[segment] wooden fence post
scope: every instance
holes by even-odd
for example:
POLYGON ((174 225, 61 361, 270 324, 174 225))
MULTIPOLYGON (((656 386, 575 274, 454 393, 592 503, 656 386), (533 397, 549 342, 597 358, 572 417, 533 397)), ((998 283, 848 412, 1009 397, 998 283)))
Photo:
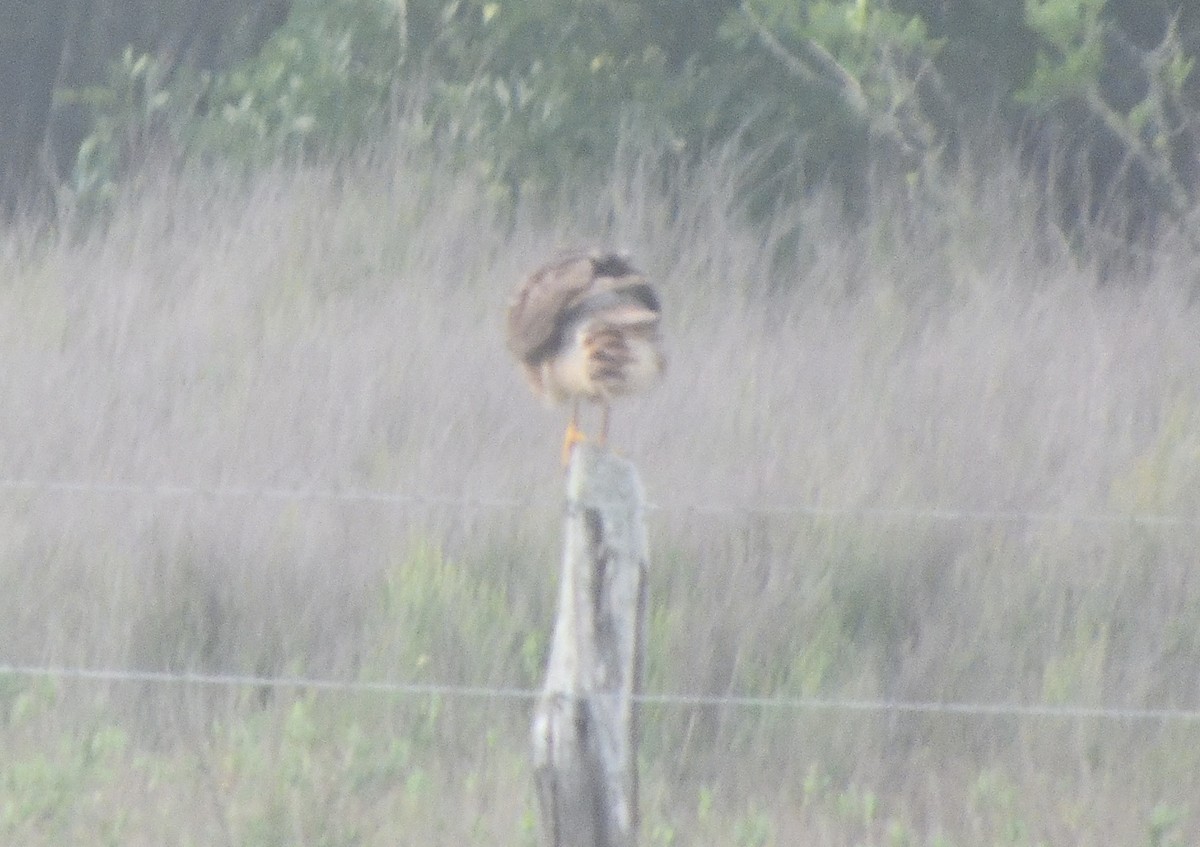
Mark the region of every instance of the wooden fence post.
POLYGON ((552 847, 635 847, 638 832, 637 723, 634 699, 640 688, 646 599, 647 540, 643 521, 644 497, 634 466, 604 449, 586 444, 575 447, 568 474, 566 527, 557 617, 544 685, 533 719, 533 761, 545 842, 552 847))

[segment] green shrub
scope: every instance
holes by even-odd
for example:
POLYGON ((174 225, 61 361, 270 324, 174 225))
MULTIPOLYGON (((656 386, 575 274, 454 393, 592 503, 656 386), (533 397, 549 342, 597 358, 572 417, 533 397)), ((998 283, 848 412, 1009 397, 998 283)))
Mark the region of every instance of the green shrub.
POLYGON ((110 201, 120 179, 147 159, 164 159, 173 164, 203 162, 243 168, 334 150, 359 141, 385 124, 393 104, 393 89, 404 59, 403 20, 399 7, 384 0, 298 0, 289 21, 271 36, 257 55, 226 70, 213 73, 182 67, 168 76, 163 59, 126 48, 101 86, 59 93, 59 102, 83 104, 91 114, 92 130, 80 145, 67 191, 87 210, 100 210, 110 201))

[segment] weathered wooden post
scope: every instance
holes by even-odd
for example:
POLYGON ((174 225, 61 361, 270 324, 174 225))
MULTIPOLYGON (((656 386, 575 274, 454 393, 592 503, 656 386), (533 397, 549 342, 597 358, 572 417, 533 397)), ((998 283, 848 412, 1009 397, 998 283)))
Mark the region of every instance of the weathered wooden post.
POLYGON ((533 719, 533 761, 546 843, 552 847, 634 847, 638 831, 637 718, 634 699, 640 688, 646 599, 647 539, 643 521, 644 497, 634 466, 605 449, 586 444, 575 447, 568 474, 566 526, 558 609, 546 679, 533 719))

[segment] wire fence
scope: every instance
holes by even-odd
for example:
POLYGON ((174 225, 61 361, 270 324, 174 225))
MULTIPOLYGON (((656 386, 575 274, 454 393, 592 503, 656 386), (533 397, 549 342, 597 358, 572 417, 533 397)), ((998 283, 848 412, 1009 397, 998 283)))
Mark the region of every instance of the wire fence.
MULTIPOLYGON (((397 492, 360 488, 345 488, 231 485, 204 486, 151 482, 13 479, 0 479, 0 491, 86 496, 118 496, 170 499, 321 501, 336 503, 371 503, 394 507, 438 507, 464 509, 511 510, 561 508, 562 502, 504 497, 472 497, 397 492)), ((1187 709, 994 702, 915 701, 659 692, 641 694, 636 698, 640 703, 684 707, 712 707, 906 714, 933 714, 999 718, 1013 717, 1119 721, 1200 722, 1200 709, 1187 709)), ((534 701, 543 693, 538 689, 429 683, 324 679, 298 676, 276 677, 231 674, 0 664, 0 677, 7 676, 102 682, 316 690, 352 693, 534 701)), ((818 518, 870 518, 883 521, 1063 524, 1200 528, 1200 520, 1178 516, 1147 513, 1032 511, 993 509, 960 509, 916 506, 894 507, 751 504, 714 504, 675 502, 649 504, 650 511, 704 514, 773 515, 818 518)))
MULTIPOLYGON (((86 496, 120 496, 158 499, 255 500, 359 504, 366 503, 395 507, 430 507, 487 510, 542 510, 562 507, 559 500, 486 496, 445 495, 401 492, 351 487, 222 485, 202 486, 166 482, 0 479, 0 491, 86 496)), ((1134 526, 1157 528, 1200 528, 1200 518, 1140 512, 1065 511, 946 507, 931 505, 886 506, 755 503, 710 503, 675 500, 647 504, 651 512, 708 515, 753 515, 834 519, 865 518, 888 522, 988 523, 1134 526)))
MULTIPOLYGON (((641 704, 687 707, 722 707, 804 711, 829 711, 957 715, 979 717, 1018 717, 1121 721, 1200 722, 1200 710, 1092 706, 1069 704, 1042 704, 884 700, 770 696, 718 695, 683 693, 641 693, 634 698, 641 704)), ((267 677, 244 675, 9 665, 0 664, 0 675, 84 681, 278 689, 300 689, 335 692, 476 699, 534 701, 545 693, 533 688, 343 680, 303 677, 267 677)))

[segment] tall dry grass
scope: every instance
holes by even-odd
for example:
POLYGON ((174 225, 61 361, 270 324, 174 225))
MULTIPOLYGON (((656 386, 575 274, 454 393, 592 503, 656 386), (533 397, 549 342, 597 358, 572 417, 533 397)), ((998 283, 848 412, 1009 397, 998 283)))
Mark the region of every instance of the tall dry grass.
MULTIPOLYGON (((867 219, 849 225, 828 197, 753 224, 739 215, 740 164, 731 152, 682 173, 661 174, 632 152, 605 185, 548 203, 495 204, 484 187, 425 154, 390 145, 351 161, 262 173, 250 181, 149 175, 127 191, 104 232, 74 237, 69 211, 54 233, 10 231, 0 244, 0 642, 5 663, 535 685, 551 621, 561 476, 556 454, 563 416, 536 405, 503 351, 501 314, 515 280, 562 243, 614 244, 629 250, 663 288, 670 366, 661 389, 617 408, 613 441, 639 465, 654 504, 650 690, 810 697, 1195 709, 1200 703, 1200 586, 1196 577, 1200 345, 1186 273, 1197 257, 1167 238, 1135 268, 1102 284, 1047 221, 1040 192, 1003 156, 969 166, 917 199, 880 191, 867 219), (226 495, 44 489, 54 482, 177 484, 226 495), (371 490, 416 498, 412 503, 278 496, 265 489, 371 490)), ((653 706, 644 751, 649 843, 1013 843, 1119 844, 1198 835, 1198 722, 653 706)), ((132 765, 103 790, 137 782, 142 792, 124 843, 189 843, 165 821, 218 833, 210 843, 258 843, 255 826, 309 836, 303 805, 365 823, 356 844, 395 837, 398 815, 410 844, 527 838, 521 704, 445 702, 430 716, 425 704, 311 701, 301 694, 62 682, 36 719, 13 719, 27 687, 11 679, 3 690, 9 747, 31 755, 99 719, 124 727, 134 748, 161 751, 175 776, 147 784, 132 765), (386 792, 407 778, 386 769, 366 795, 331 783, 281 809, 260 811, 212 774, 240 724, 273 738, 293 738, 298 705, 375 730, 368 747, 422 735, 434 799, 417 813, 386 792)), ((82 813, 51 829, 26 822, 13 832, 47 841, 93 821, 82 813)), ((271 776, 238 770, 244 790, 271 776)))

